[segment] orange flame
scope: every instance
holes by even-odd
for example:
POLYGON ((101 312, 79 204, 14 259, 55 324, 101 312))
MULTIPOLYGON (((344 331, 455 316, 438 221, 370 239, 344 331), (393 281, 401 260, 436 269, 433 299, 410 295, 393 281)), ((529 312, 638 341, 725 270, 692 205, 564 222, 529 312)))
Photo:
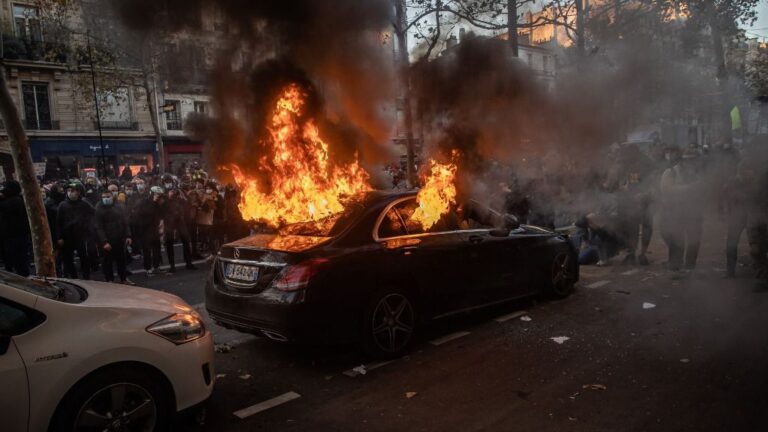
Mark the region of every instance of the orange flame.
POLYGON ((443 164, 439 163, 434 160, 430 160, 429 171, 425 178, 424 185, 417 195, 418 208, 414 212, 410 219, 420 223, 424 229, 428 229, 438 222, 443 215, 447 214, 450 210, 451 206, 456 204, 456 200, 457 192, 455 184, 455 179, 457 171, 457 161, 459 154, 457 150, 453 150, 450 162, 443 164))
POLYGON ((292 84, 285 88, 276 102, 268 128, 269 136, 265 143, 267 154, 258 161, 260 170, 267 173, 269 190, 256 178, 248 176, 235 164, 230 167, 236 182, 242 190, 239 208, 244 219, 264 223, 274 228, 297 222, 318 221, 344 210, 343 198, 357 193, 371 190, 368 173, 360 167, 357 159, 346 165, 334 164, 329 158, 329 146, 320 136, 319 130, 312 119, 301 121, 306 95, 299 86, 292 84))

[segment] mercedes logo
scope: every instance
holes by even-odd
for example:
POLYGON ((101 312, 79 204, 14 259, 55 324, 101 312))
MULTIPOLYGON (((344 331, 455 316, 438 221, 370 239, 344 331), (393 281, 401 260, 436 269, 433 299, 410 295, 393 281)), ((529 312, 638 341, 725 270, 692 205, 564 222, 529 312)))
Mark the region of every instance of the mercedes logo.
POLYGON ((234 257, 235 259, 239 259, 240 257, 240 250, 237 248, 235 248, 234 251, 234 257))

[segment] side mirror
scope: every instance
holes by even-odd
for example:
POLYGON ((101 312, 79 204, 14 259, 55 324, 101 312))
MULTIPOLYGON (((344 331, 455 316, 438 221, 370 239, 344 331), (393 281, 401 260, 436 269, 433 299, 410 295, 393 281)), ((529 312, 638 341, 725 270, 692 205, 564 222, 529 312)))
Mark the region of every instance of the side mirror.
POLYGON ((11 342, 11 336, 5 335, 0 335, 0 355, 4 355, 7 352, 11 342))
POLYGON ((504 228, 497 228, 490 230, 489 233, 492 237, 508 237, 511 231, 510 229, 504 228))
POLYGON ((503 217, 504 228, 510 231, 516 229, 520 227, 520 224, 518 220, 514 215, 508 214, 504 214, 503 217))

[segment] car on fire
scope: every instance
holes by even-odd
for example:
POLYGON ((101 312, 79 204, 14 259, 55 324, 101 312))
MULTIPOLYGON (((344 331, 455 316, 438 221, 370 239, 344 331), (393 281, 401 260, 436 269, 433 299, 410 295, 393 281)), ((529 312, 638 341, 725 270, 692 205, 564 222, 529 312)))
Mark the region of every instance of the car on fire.
POLYGON ((408 350, 420 325, 430 320, 545 292, 559 298, 569 296, 579 276, 577 254, 566 236, 538 227, 518 224, 514 217, 496 212, 472 200, 460 205, 428 230, 410 218, 418 206, 416 192, 377 192, 367 193, 350 201, 342 212, 319 221, 289 225, 272 234, 256 234, 223 246, 216 257, 206 285, 206 308, 212 319, 223 327, 264 335, 273 340, 300 343, 340 343, 358 341, 371 354, 381 357, 395 357, 408 350))
POLYGON ((205 327, 198 313, 178 297, 158 291, 101 282, 58 279, 27 279, 0 270, 0 415, 3 432, 37 431, 137 431, 168 430, 177 412, 198 406, 210 397, 215 382, 213 336, 205 327))

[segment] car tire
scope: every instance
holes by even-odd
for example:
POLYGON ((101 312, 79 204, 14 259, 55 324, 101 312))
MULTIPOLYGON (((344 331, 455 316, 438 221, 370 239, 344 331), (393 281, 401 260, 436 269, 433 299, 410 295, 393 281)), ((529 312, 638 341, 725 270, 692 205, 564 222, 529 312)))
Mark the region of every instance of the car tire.
POLYGON ((173 396, 163 384, 163 380, 141 368, 129 366, 118 366, 100 370, 88 376, 78 383, 65 395, 51 421, 49 431, 107 430, 115 424, 128 426, 128 430, 139 430, 166 431, 170 429, 174 413, 173 396))
POLYGON ((413 344, 418 328, 419 318, 413 296, 404 290, 396 289, 386 289, 373 296, 366 308, 363 319, 362 347, 366 353, 376 358, 389 359, 400 357, 409 351, 413 344))
POLYGON ((573 276, 572 261, 574 258, 569 252, 558 252, 552 260, 551 269, 549 275, 548 288, 547 292, 548 296, 554 299, 562 299, 568 297, 573 293, 576 279, 573 276))

